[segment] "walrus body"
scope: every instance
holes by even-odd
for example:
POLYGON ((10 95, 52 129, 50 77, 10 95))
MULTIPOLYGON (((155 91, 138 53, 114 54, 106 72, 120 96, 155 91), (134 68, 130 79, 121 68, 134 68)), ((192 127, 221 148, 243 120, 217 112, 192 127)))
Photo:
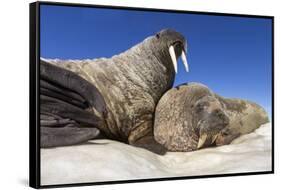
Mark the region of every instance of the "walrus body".
POLYGON ((233 139, 243 134, 251 132, 263 124, 269 121, 264 110, 258 105, 245 100, 233 99, 226 99, 217 95, 205 86, 199 83, 189 83, 171 89, 165 93, 158 103, 155 114, 154 130, 154 134, 156 141, 163 145, 170 151, 191 151, 196 150, 202 147, 206 147, 216 145, 221 145, 230 143, 233 139))
MULTIPOLYGON (((92 84, 96 90, 96 95, 102 103, 89 105, 82 107, 76 103, 80 109, 95 116, 95 122, 86 123, 88 126, 98 128, 105 137, 125 142, 134 145, 146 148, 155 152, 163 152, 163 147, 156 142, 153 137, 153 117, 155 108, 158 101, 165 92, 172 87, 175 75, 175 65, 169 53, 169 47, 173 46, 174 53, 177 59, 185 51, 186 41, 182 35, 172 30, 164 30, 148 38, 139 44, 124 52, 111 58, 103 58, 91 60, 81 60, 77 61, 69 60, 60 60, 42 59, 41 64, 44 62, 64 71, 71 74, 62 74, 67 76, 73 74, 78 76, 82 79, 76 79, 80 82, 71 82, 74 84, 83 82, 92 84)), ((69 138, 67 143, 59 143, 61 137, 56 138, 51 130, 48 135, 48 129, 44 136, 50 136, 57 139, 57 146, 69 145, 77 143, 77 141, 73 142, 69 138)), ((85 126, 73 116, 67 116, 67 118, 81 125, 77 126, 82 130, 85 126)), ((62 75, 58 74, 45 73, 40 74, 48 77, 52 79, 62 75)), ((49 147, 50 142, 46 141, 41 143, 41 147, 49 147)), ((74 79, 70 78, 58 86, 64 86, 74 79)), ((61 117, 65 118, 63 114, 55 114, 61 117)), ((58 84, 59 80, 51 82, 58 84)), ((94 130, 92 137, 97 134, 94 130)), ((85 140, 85 134, 82 139, 81 142, 85 140)), ((80 115, 85 116, 81 111, 80 115)), ((44 107, 49 106, 46 103, 44 107)), ((67 88, 71 90, 73 87, 67 88)), ((60 102, 62 98, 58 98, 60 102)), ((72 105, 74 99, 72 98, 72 105)), ((95 97, 89 99, 95 99, 95 97)))
POLYGON ((217 146, 221 145, 225 145, 230 143, 236 138, 242 135, 247 134, 252 132, 263 124, 268 123, 269 121, 268 115, 264 109, 256 103, 244 100, 231 98, 224 98, 218 95, 216 95, 220 102, 224 105, 226 114, 227 114, 230 119, 230 122, 228 126, 220 132, 216 139, 215 143, 217 146))

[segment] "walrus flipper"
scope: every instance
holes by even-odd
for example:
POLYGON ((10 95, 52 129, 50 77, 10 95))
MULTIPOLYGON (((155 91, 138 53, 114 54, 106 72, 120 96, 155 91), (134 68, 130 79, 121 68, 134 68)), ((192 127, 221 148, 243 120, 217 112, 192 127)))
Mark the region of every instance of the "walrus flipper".
POLYGON ((51 97, 40 95, 41 105, 40 119, 41 133, 41 147, 44 148, 60 146, 64 146, 73 145, 85 142, 98 136, 100 132, 95 126, 98 126, 102 124, 101 120, 97 117, 82 109, 75 106, 51 97))
POLYGON ((98 117, 83 109, 55 98, 46 96, 44 95, 40 95, 40 99, 41 103, 40 110, 41 147, 44 148, 60 146, 67 146, 82 143, 95 138, 99 136, 100 130, 95 127, 103 126, 103 121, 98 117))
MULTIPOLYGON (((144 122, 132 131, 131 132, 128 139, 130 145, 146 149, 152 152, 160 155, 164 155, 167 151, 167 149, 162 145, 158 143, 155 139, 153 134, 153 130, 151 126, 153 125, 152 121, 148 121, 144 122)), ((153 117, 150 115, 146 116, 143 117, 153 117)))
POLYGON ((44 148, 54 147, 61 146, 66 146, 73 145, 85 142, 98 136, 100 131, 96 128, 80 128, 70 124, 65 127, 61 128, 41 127, 41 147, 44 148))
POLYGON ((41 61, 40 70, 40 115, 41 137, 41 147, 67 146, 85 142, 98 136, 101 128, 105 125, 104 118, 106 115, 106 108, 104 100, 97 88, 83 78, 72 72, 58 67, 46 62, 41 61), (100 113, 96 114, 92 110, 91 113, 88 109, 93 108, 100 113))
MULTIPOLYGON (((41 60, 40 65, 40 80, 49 83, 49 87, 51 85, 57 89, 61 89, 60 92, 63 92, 63 95, 67 96, 79 101, 87 101, 89 107, 94 107, 96 110, 106 116, 106 105, 104 100, 101 94, 97 88, 92 84, 73 72, 59 67, 46 62, 41 60), (72 97, 75 96, 76 98, 72 97)), ((53 91, 52 87, 48 89, 53 91)))
POLYGON ((131 145, 142 148, 146 149, 152 152, 160 155, 164 155, 167 151, 167 149, 163 146, 157 142, 156 141, 154 138, 155 137, 151 135, 149 136, 145 136, 132 143, 131 144, 131 145))

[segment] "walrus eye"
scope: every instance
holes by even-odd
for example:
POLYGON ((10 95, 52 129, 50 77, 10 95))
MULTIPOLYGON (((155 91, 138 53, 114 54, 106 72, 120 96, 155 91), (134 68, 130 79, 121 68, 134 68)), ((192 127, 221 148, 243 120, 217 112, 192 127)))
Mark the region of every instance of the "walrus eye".
POLYGON ((160 34, 158 32, 156 35, 157 40, 158 39, 160 38, 160 34))

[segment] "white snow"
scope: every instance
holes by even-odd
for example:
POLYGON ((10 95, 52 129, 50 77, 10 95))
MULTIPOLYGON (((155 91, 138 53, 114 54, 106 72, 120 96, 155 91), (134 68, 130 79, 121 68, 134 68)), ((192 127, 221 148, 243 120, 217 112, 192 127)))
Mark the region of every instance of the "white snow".
POLYGON ((215 174, 238 173, 260 171, 271 171, 271 124, 269 123, 262 126, 252 133, 240 137, 235 140, 229 145, 218 147, 208 148, 192 152, 169 152, 163 156, 156 155, 146 150, 110 140, 92 140, 86 144, 67 147, 63 147, 48 149, 41 149, 41 185, 64 184, 89 182, 110 181, 136 179, 158 178, 169 177, 215 174))

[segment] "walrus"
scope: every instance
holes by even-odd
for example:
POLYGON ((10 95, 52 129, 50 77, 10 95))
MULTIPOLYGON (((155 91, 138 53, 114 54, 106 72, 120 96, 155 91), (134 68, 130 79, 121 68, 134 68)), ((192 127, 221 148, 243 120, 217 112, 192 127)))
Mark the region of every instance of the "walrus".
POLYGON ((229 144, 236 138, 242 135, 247 134, 252 132, 256 129, 260 127, 260 126, 269 122, 269 117, 265 110, 259 105, 251 101, 234 98, 224 98, 216 94, 216 96, 221 103, 224 107, 226 114, 230 117, 230 121, 229 125, 220 132, 217 137, 215 143, 216 146, 225 145, 229 144))
POLYGON ((66 146, 84 142, 93 138, 97 138, 101 135, 106 138, 121 141, 132 145, 144 148, 159 154, 164 154, 166 149, 154 140, 153 133, 153 118, 156 105, 163 94, 172 87, 177 69, 177 60, 180 56, 187 71, 189 70, 186 55, 187 42, 183 35, 171 29, 165 29, 148 38, 124 52, 109 58, 90 59, 78 60, 69 60, 49 59, 41 58, 40 69, 40 90, 41 112, 40 116, 41 130, 41 147, 66 146))
POLYGON ((164 146, 170 151, 193 151, 205 147, 212 146, 216 146, 228 144, 234 139, 243 134, 249 133, 253 131, 261 125, 268 122, 268 118, 266 112, 258 105, 249 101, 237 99, 224 98, 216 94, 203 84, 191 82, 176 87, 171 89, 164 94, 158 103, 155 111, 154 132, 154 136, 156 141, 164 146))

